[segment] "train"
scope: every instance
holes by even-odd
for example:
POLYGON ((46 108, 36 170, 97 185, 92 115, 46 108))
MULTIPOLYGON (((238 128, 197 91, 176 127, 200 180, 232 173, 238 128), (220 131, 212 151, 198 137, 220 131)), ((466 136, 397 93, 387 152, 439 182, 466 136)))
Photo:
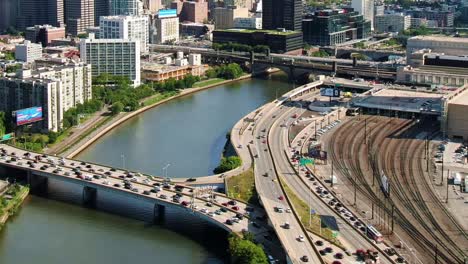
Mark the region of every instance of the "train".
POLYGON ((366 233, 369 238, 373 239, 376 243, 380 243, 383 242, 383 237, 379 231, 371 225, 367 225, 366 230, 367 230, 366 233))

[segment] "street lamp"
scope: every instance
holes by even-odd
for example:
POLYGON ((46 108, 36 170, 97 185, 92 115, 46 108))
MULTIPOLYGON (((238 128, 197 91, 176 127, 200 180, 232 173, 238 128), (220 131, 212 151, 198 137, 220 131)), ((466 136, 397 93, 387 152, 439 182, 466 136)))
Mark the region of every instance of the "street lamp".
POLYGON ((165 176, 166 179, 167 177, 167 171, 168 167, 172 164, 168 163, 167 165, 163 167, 163 173, 165 176))
POLYGON ((121 154, 122 164, 122 168, 125 169, 125 155, 123 154, 121 154))

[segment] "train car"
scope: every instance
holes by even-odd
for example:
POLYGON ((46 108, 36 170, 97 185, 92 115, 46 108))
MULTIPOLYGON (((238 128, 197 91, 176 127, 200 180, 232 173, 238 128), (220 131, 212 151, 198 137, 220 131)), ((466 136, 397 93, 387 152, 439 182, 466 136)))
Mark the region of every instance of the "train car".
POLYGON ((372 239, 377 243, 379 243, 383 242, 383 237, 377 229, 376 229, 371 225, 367 225, 366 232, 368 237, 372 239))

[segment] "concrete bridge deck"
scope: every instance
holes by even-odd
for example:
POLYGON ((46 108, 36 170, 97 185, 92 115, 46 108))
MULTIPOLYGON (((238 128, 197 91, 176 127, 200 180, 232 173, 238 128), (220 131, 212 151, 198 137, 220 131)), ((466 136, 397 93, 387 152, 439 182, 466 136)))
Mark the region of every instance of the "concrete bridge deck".
POLYGON ((132 173, 132 177, 127 176, 126 171, 95 164, 30 152, 7 145, 0 144, 0 168, 5 169, 12 169, 17 172, 23 172, 31 185, 36 185, 32 179, 36 177, 49 178, 73 183, 83 186, 83 199, 89 199, 87 193, 91 190, 95 192, 103 191, 114 192, 146 201, 150 201, 161 207, 172 206, 183 208, 189 213, 195 214, 207 221, 229 232, 235 232, 250 231, 260 243, 268 243, 263 236, 270 229, 265 221, 265 213, 262 209, 251 206, 240 201, 235 201, 235 205, 230 204, 233 200, 227 197, 207 189, 184 186, 182 190, 177 191, 173 182, 163 189, 163 180, 159 178, 153 178, 136 173, 132 173), (237 223, 227 224, 226 220, 235 218, 238 212, 245 217, 237 223), (132 189, 125 189, 123 183, 124 179, 132 181, 132 189), (174 202, 172 198, 177 192, 181 197, 179 202, 174 202), (161 190, 156 193, 150 191, 158 184, 161 190), (82 174, 78 177, 75 173, 77 167, 82 174), (215 210, 226 211, 220 214, 214 214, 215 210), (182 202, 187 203, 185 207, 182 202))

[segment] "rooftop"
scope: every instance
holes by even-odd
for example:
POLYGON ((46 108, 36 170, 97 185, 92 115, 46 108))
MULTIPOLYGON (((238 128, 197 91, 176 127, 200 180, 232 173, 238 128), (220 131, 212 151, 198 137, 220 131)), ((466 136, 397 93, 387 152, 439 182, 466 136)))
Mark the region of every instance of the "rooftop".
POLYGON ((243 29, 233 28, 231 29, 226 29, 216 30, 214 31, 223 32, 229 32, 248 33, 261 32, 269 34, 280 35, 288 35, 300 33, 299 31, 282 31, 274 30, 256 29, 243 29))
POLYGON ((464 43, 468 44, 468 38, 458 37, 451 37, 440 35, 430 35, 426 36, 418 36, 412 37, 408 40, 418 40, 437 41, 449 42, 460 43, 464 43))
POLYGON ((354 103, 357 106, 369 108, 407 112, 433 114, 439 114, 441 110, 441 100, 444 95, 440 93, 426 92, 407 89, 382 89, 368 95, 357 97, 354 103))

